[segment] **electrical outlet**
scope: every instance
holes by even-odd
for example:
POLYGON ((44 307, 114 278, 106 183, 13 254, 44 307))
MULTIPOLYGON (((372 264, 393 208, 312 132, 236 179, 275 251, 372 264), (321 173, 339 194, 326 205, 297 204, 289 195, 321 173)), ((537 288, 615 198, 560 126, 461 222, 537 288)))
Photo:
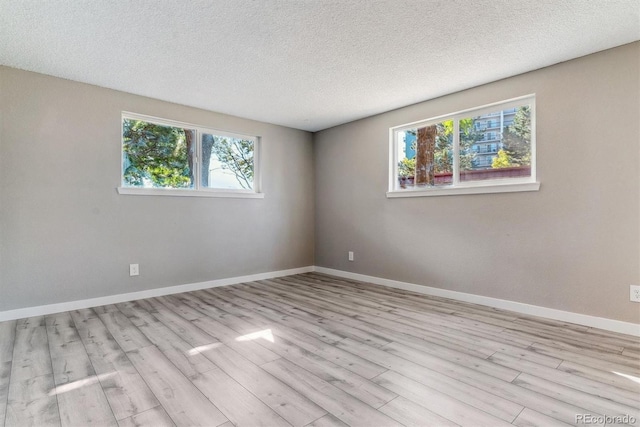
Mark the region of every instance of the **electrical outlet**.
POLYGON ((640 286, 634 285, 630 285, 630 301, 636 302, 640 302, 640 286))
POLYGON ((352 262, 354 261, 354 253, 353 251, 349 251, 348 254, 348 260, 352 262))
POLYGON ((130 276, 138 276, 139 274, 139 264, 130 264, 130 276))

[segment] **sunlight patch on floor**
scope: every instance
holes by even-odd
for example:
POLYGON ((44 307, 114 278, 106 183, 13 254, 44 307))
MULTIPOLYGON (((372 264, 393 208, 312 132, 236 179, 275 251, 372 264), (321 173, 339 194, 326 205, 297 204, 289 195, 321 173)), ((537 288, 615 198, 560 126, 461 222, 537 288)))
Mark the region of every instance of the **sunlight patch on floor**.
POLYGON ((218 342, 214 343, 213 343, 195 347, 187 351, 187 354, 193 356, 207 350, 213 349, 218 347, 222 345, 222 343, 218 342))
POLYGON ((244 335, 236 338, 236 341, 247 341, 259 339, 264 339, 270 342, 274 343, 274 338, 271 329, 266 329, 264 330, 244 335))
POLYGON ((610 371, 613 373, 619 376, 621 376, 639 384, 640 384, 640 378, 638 377, 626 374, 613 371, 610 371))
POLYGON ((72 391, 82 387, 96 383, 100 381, 116 375, 116 372, 109 372, 111 373, 102 374, 97 376, 93 376, 65 384, 55 387, 50 391, 48 395, 52 396, 72 391))

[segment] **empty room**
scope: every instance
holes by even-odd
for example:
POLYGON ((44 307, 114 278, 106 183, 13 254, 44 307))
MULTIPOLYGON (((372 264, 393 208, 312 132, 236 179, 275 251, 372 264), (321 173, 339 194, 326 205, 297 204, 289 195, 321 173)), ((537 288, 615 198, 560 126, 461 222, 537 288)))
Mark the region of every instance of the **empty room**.
POLYGON ((640 426, 640 6, 637 0, 452 0, 214 0, 178 1, 0 0, 0 426, 307 426, 640 426))

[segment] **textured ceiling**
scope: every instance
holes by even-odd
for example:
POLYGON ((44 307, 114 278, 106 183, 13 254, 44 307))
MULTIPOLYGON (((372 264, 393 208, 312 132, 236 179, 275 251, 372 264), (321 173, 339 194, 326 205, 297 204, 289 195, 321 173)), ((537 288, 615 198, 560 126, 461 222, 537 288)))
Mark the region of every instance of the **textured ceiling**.
POLYGON ((116 0, 100 1, 78 0, 0 0, 0 64, 229 114, 314 131, 557 63, 640 39, 640 2, 636 0, 200 0, 116 0))

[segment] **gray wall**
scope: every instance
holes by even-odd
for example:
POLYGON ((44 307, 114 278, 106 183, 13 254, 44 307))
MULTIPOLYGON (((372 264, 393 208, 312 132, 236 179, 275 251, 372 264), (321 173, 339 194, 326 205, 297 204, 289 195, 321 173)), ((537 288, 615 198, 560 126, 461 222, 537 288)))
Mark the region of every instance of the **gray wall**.
POLYGON ((312 135, 305 132, 205 111, 0 66, 0 311, 250 274, 312 265, 314 260, 314 228, 312 135), (116 189, 120 181, 120 115, 122 110, 193 123, 230 131, 263 136, 263 199, 230 199, 118 195, 116 189), (129 278, 128 263, 140 263, 141 276, 129 278))
POLYGON ((629 284, 640 284, 640 42, 323 131, 315 134, 200 110, 0 66, 0 311, 311 265, 315 265, 632 322, 640 322, 639 305, 629 302, 629 284), (534 92, 537 96, 539 192, 398 199, 387 199, 388 127, 534 92), (263 199, 222 199, 130 196, 118 195, 120 154, 120 112, 124 110, 263 136, 263 199), (140 262, 141 276, 129 278, 127 264, 140 262), (347 262, 347 250, 355 250, 356 262, 347 262))
POLYGON ((635 43, 323 131, 314 136, 316 179, 316 265, 413 283, 637 323, 640 319, 640 304, 629 302, 629 284, 640 284, 640 68, 640 43, 635 43), (389 127, 531 93, 537 93, 537 131, 539 192, 387 199, 389 127), (355 250, 355 262, 347 262, 347 250, 355 250))

